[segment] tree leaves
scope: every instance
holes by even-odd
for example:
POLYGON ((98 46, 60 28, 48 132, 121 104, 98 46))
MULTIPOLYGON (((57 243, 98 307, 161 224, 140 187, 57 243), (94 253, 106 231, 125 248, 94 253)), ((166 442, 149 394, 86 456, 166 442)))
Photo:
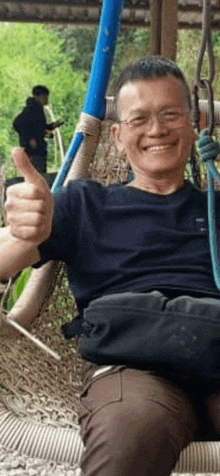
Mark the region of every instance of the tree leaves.
MULTIPOLYGON (((74 69, 71 64, 71 59, 63 50, 63 41, 56 30, 49 30, 45 24, 28 24, 16 23, 8 24, 0 23, 0 30, 0 154, 0 163, 7 162, 7 175, 12 176, 16 174, 10 157, 12 148, 18 144, 18 137, 12 127, 13 118, 24 108, 27 97, 31 95, 32 88, 37 84, 45 84, 51 91, 50 98, 52 105, 53 111, 57 119, 65 120, 65 124, 62 128, 65 150, 68 147, 73 135, 74 131, 84 99, 86 87, 83 73, 74 69)), ((54 152, 52 140, 49 147, 49 156, 48 160, 49 170, 53 168, 53 162, 54 152)))

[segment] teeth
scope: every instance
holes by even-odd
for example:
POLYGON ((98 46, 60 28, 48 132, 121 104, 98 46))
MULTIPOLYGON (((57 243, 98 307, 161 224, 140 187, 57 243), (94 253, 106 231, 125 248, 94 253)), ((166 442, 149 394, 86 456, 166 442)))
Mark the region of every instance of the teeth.
MULTIPOLYGON (((171 144, 166 144, 168 145, 153 146, 148 147, 148 149, 153 150, 161 150, 165 149, 170 148, 171 144)), ((146 146, 145 151, 147 148, 146 146)))

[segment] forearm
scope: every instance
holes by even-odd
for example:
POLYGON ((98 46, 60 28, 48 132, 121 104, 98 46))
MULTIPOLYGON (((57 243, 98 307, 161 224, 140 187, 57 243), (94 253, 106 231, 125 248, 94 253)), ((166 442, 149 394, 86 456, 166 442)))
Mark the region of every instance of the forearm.
POLYGON ((0 228, 0 280, 5 281, 14 276, 20 271, 25 268, 32 265, 40 260, 40 255, 38 250, 38 246, 32 242, 17 239, 11 235, 8 227, 0 228))

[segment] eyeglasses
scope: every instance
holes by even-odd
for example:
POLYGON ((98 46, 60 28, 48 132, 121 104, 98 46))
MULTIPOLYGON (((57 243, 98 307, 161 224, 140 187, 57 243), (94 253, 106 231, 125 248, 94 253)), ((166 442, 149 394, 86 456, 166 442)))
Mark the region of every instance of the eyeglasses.
POLYGON ((122 124, 126 124, 131 129, 137 129, 145 125, 149 130, 152 125, 152 119, 156 117, 159 123, 166 126, 170 128, 177 128, 183 125, 185 119, 190 117, 188 110, 181 111, 172 109, 168 109, 155 114, 151 114, 147 112, 142 112, 137 115, 122 121, 118 121, 122 124))

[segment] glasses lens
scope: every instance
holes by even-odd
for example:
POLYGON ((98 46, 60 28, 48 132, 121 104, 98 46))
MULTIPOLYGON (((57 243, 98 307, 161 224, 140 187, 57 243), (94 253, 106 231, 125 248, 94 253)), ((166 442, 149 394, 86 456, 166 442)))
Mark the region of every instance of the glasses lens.
POLYGON ((162 125, 166 126, 170 128, 177 128, 181 126, 184 122, 187 116, 186 112, 182 111, 170 110, 166 110, 168 111, 163 111, 157 114, 152 115, 148 113, 143 114, 133 117, 121 122, 128 125, 132 129, 137 129, 145 125, 149 129, 151 128, 155 120, 159 122, 162 125))

